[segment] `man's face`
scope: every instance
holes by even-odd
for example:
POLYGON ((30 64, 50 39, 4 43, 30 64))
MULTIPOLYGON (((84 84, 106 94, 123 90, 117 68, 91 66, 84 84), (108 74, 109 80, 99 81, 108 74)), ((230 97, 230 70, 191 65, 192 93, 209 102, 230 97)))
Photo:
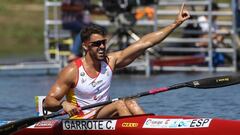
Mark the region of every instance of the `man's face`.
POLYGON ((89 41, 87 47, 88 45, 88 50, 91 56, 92 57, 98 60, 104 60, 106 56, 106 43, 107 41, 105 37, 101 35, 97 34, 92 34, 89 41))

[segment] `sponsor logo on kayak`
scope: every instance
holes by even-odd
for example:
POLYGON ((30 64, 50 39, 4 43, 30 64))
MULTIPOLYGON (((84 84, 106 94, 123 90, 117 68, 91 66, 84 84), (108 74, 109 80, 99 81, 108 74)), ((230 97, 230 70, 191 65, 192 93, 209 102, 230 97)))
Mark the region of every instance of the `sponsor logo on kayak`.
POLYGON ((212 119, 207 118, 191 119, 160 119, 152 118, 148 118, 147 120, 146 118, 145 124, 144 122, 143 128, 204 128, 209 127, 211 120, 212 119))
POLYGON ((63 129, 66 130, 115 130, 117 120, 63 120, 63 129))
POLYGON ((126 122, 122 123, 122 127, 138 127, 138 123, 126 123, 128 122, 124 123, 126 122))
POLYGON ((41 128, 53 127, 54 124, 57 123, 57 120, 44 120, 46 121, 41 121, 37 123, 36 123, 34 127, 41 128))

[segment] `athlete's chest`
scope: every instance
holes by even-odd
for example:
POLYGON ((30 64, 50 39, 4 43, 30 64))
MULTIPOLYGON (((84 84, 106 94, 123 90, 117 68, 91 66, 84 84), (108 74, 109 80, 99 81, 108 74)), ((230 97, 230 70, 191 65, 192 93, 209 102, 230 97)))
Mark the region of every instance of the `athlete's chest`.
POLYGON ((85 68, 81 67, 79 69, 78 82, 75 90, 76 90, 77 93, 81 95, 92 95, 100 93, 105 90, 109 88, 111 83, 112 76, 112 72, 109 66, 101 66, 101 70, 99 74, 96 78, 91 78, 84 69, 85 68))

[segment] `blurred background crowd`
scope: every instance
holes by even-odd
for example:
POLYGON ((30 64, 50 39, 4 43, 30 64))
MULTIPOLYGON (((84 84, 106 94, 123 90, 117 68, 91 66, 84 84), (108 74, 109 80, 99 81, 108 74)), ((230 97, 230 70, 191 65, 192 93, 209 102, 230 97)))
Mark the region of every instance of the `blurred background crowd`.
POLYGON ((81 41, 80 32, 82 28, 90 24, 95 24, 104 27, 109 33, 107 48, 107 52, 123 49, 131 43, 139 39, 143 35, 161 28, 169 24, 173 21, 179 7, 184 1, 191 15, 191 18, 166 39, 161 45, 150 49, 139 59, 135 63, 136 66, 130 66, 127 70, 142 70, 148 73, 155 70, 172 70, 176 71, 180 70, 203 71, 236 71, 239 67, 239 54, 238 50, 239 46, 239 19, 240 7, 239 0, 203 0, 199 1, 191 0, 183 0, 179 1, 175 0, 96 0, 33 0, 9 1, 3 0, 0 5, 1 42, 0 57, 0 64, 3 65, 15 64, 21 62, 30 62, 43 61, 49 63, 59 64, 61 68, 76 58, 84 55, 81 48, 81 41))

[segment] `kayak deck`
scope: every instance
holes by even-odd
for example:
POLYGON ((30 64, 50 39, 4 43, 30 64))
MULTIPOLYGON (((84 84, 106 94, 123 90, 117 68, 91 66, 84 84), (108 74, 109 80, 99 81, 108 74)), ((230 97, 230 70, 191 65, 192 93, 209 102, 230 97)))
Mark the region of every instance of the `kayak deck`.
POLYGON ((121 117, 113 119, 102 119, 80 120, 68 120, 70 119, 59 121, 61 120, 47 120, 39 122, 34 125, 24 129, 14 134, 15 135, 38 135, 42 134, 55 135, 75 135, 79 134, 90 135, 120 135, 131 135, 135 134, 146 135, 146 134, 151 135, 167 134, 168 135, 211 135, 238 135, 240 132, 240 120, 228 120, 213 118, 200 118, 194 117, 172 116, 160 116, 152 114, 145 114, 147 115, 142 115, 127 117, 121 117))

